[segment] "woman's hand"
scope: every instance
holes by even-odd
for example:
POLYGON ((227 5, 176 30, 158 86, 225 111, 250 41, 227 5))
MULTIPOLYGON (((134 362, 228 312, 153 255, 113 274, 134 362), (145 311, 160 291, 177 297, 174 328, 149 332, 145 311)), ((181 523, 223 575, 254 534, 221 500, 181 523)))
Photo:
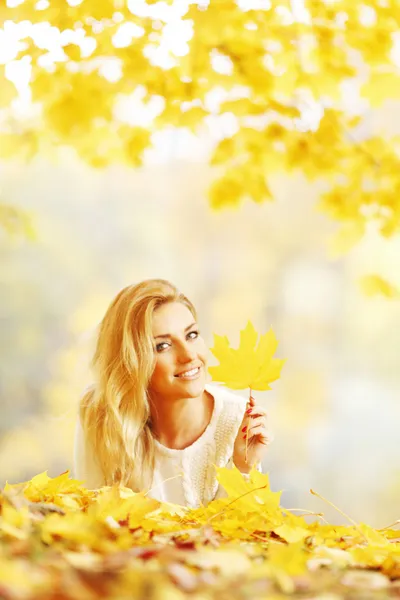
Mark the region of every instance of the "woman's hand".
POLYGON ((261 462, 266 452, 267 447, 271 440, 271 436, 267 434, 266 419, 267 412, 261 407, 256 405, 253 397, 251 397, 234 443, 233 460, 236 467, 243 473, 249 473, 253 465, 261 462), (247 464, 246 461, 246 436, 247 438, 247 464))

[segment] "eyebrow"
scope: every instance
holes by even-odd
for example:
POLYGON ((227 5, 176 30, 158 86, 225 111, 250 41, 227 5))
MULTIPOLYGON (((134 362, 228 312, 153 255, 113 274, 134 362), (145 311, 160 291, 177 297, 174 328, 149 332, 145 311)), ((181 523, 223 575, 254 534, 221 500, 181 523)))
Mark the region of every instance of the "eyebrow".
MULTIPOLYGON (((171 335, 169 334, 161 334, 156 336, 155 335, 155 339, 160 338, 171 338, 171 335)), ((186 327, 184 331, 185 333, 189 331, 192 327, 193 327, 197 325, 195 322, 186 327)))

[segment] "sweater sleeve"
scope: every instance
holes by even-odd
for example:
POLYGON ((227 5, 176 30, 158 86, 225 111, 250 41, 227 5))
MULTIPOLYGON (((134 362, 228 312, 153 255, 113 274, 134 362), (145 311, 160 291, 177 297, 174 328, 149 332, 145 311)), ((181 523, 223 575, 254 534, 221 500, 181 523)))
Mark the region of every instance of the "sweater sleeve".
POLYGON ((97 489, 105 485, 101 470, 95 458, 93 451, 88 446, 79 416, 78 415, 75 432, 74 453, 74 477, 81 480, 88 489, 97 489))

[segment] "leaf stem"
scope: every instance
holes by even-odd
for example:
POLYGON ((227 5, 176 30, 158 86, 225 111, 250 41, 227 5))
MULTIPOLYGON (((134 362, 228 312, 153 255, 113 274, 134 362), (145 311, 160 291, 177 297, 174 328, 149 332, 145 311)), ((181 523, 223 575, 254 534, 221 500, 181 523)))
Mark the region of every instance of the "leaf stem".
MULTIPOLYGON (((248 440, 250 421, 251 418, 249 414, 248 419, 246 432, 245 449, 245 459, 246 465, 248 462, 248 440)), ((251 403, 251 398, 252 390, 250 386, 249 391, 249 403, 251 403)))
POLYGON ((212 520, 218 516, 219 516, 226 512, 226 511, 230 506, 236 502, 249 494, 257 491, 262 489, 266 489, 269 485, 264 485, 247 491, 241 495, 235 498, 229 503, 224 507, 224 509, 217 513, 211 516, 206 522, 206 524, 209 524, 212 520))
POLYGON ((383 531, 389 529, 390 529, 399 525, 400 525, 400 518, 393 523, 385 527, 379 529, 376 531, 383 531))
POLYGON ((170 477, 162 481, 154 486, 146 492, 145 493, 144 495, 146 496, 151 492, 161 485, 162 485, 166 482, 183 476, 183 474, 181 473, 177 473, 179 474, 170 477))
POLYGON ((310 493, 315 496, 319 498, 331 506, 352 523, 357 530, 363 537, 367 542, 369 542, 368 541, 365 535, 362 531, 357 523, 349 516, 340 509, 334 504, 330 501, 325 498, 321 495, 314 491, 315 490, 310 489, 310 493))
POLYGON ((349 520, 355 527, 358 527, 358 524, 350 517, 335 505, 330 501, 323 497, 323 496, 316 492, 312 489, 310 489, 310 493, 324 501, 331 506, 336 510, 343 516, 349 520))
POLYGON ((289 514, 296 511, 303 513, 299 515, 300 517, 309 516, 314 516, 319 517, 322 521, 328 525, 330 524, 324 518, 324 513, 317 513, 312 511, 308 509, 295 508, 285 509, 282 508, 282 512, 289 514))

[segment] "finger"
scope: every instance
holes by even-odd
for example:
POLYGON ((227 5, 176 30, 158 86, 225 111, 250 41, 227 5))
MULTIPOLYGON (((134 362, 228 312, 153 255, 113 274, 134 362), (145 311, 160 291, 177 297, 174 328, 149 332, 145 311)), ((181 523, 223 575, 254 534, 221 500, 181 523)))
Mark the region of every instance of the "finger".
POLYGON ((249 431, 250 431, 259 425, 263 425, 266 426, 265 418, 263 416, 259 416, 261 417, 256 418, 242 428, 242 432, 245 432, 249 427, 249 431))
POLYGON ((243 438, 244 439, 247 437, 249 439, 252 437, 251 434, 253 430, 259 431, 258 429, 261 425, 267 432, 267 429, 265 421, 263 417, 261 417, 251 422, 249 429, 248 426, 244 426, 241 430, 243 438), (247 434, 247 428, 248 430, 249 432, 248 437, 247 434))
POLYGON ((262 442, 263 443, 268 443, 270 440, 269 436, 264 424, 262 424, 250 429, 248 435, 248 439, 254 438, 255 437, 259 437, 258 441, 262 442))
POLYGON ((253 417, 256 416, 265 416, 267 415, 267 411, 262 407, 258 405, 254 405, 256 406, 251 407, 246 411, 246 415, 253 417))
POLYGON ((252 420, 258 417, 263 417, 267 418, 267 411, 263 408, 259 406, 256 406, 248 408, 248 405, 247 405, 240 427, 241 430, 246 424, 248 427, 249 423, 254 421, 252 420))

